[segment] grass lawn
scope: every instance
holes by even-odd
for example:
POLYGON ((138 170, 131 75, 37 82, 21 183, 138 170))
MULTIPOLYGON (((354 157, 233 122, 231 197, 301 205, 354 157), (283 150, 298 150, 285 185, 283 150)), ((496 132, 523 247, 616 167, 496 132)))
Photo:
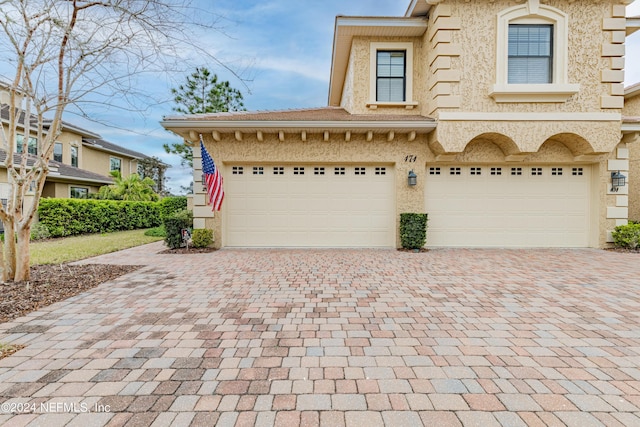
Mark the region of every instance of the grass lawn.
POLYGON ((36 242, 31 242, 30 246, 31 252, 31 257, 30 261, 31 265, 48 264, 53 264, 74 261, 98 255, 112 252, 157 241, 163 239, 162 237, 144 236, 145 230, 132 230, 127 231, 99 234, 95 234, 69 237, 36 242))

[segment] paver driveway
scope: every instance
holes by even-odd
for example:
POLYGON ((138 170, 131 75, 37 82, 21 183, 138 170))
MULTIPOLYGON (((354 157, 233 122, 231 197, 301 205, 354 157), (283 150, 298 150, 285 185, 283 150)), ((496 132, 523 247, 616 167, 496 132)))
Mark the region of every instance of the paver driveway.
POLYGON ((26 348, 0 362, 1 424, 54 426, 133 425, 253 425, 394 426, 437 425, 493 426, 546 425, 596 426, 640 425, 640 282, 637 255, 591 250, 435 250, 420 254, 383 250, 228 250, 196 255, 159 255, 160 243, 94 258, 90 262, 140 264, 146 267, 76 297, 0 327, 0 341, 27 344, 26 348), (17 408, 32 412, 14 416, 6 411, 17 408))

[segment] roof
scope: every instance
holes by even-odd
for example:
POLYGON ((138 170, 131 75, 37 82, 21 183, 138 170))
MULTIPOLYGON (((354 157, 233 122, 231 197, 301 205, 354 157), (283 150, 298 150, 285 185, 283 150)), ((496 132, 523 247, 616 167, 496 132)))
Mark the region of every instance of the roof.
POLYGON ((370 36, 375 37, 419 37, 427 30, 427 22, 424 18, 401 17, 356 17, 336 16, 329 90, 329 105, 334 106, 340 105, 351 49, 353 38, 370 36))
POLYGON ((150 157, 139 152, 125 148, 121 146, 111 143, 102 139, 83 138, 83 144, 89 147, 102 151, 118 154, 125 155, 137 159, 145 159, 150 157))
MULTIPOLYGON (((82 182, 105 184, 110 184, 114 182, 112 178, 89 171, 67 165, 53 160, 49 162, 50 172, 47 177, 47 179, 64 179, 82 182)), ((32 166, 35 164, 37 157, 28 154, 27 161, 27 166, 32 166)), ((6 151, 0 149, 0 162, 4 162, 7 155, 6 151)), ((19 164, 21 160, 21 154, 14 153, 14 164, 19 164)))
POLYGON ((634 97, 640 94, 640 82, 637 83, 632 85, 625 88, 624 93, 624 97, 627 99, 634 97))
POLYGON ((166 121, 179 121, 184 120, 205 121, 289 121, 293 122, 314 121, 330 122, 335 121, 369 121, 373 120, 380 121, 435 121, 431 118, 418 115, 405 115, 391 114, 387 115, 355 114, 351 114, 341 107, 321 107, 317 108, 295 109, 286 110, 225 112, 221 113, 200 114, 176 116, 168 116, 163 119, 166 121))
POLYGON ((165 117, 160 125, 190 141, 197 141, 199 133, 212 133, 215 140, 219 140, 222 133, 235 133, 236 140, 241 141, 243 133, 256 132, 260 140, 262 133, 277 133, 282 140, 284 132, 295 133, 325 133, 325 139, 328 133, 344 132, 367 133, 399 133, 422 134, 431 132, 436 126, 436 121, 432 118, 415 114, 411 115, 379 114, 354 115, 339 107, 324 107, 294 110, 245 112, 205 114, 165 117))

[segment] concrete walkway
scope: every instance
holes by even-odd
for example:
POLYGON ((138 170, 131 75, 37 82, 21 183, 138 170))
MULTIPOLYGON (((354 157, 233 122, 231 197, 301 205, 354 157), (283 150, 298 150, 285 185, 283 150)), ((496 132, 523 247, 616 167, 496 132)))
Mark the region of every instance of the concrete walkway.
POLYGON ((592 250, 435 250, 420 254, 381 250, 223 250, 208 254, 161 255, 162 245, 157 243, 91 259, 87 263, 139 264, 141 269, 75 297, 0 326, 0 342, 27 344, 25 349, 0 361, 0 425, 9 426, 213 426, 423 426, 640 426, 640 255, 592 250))

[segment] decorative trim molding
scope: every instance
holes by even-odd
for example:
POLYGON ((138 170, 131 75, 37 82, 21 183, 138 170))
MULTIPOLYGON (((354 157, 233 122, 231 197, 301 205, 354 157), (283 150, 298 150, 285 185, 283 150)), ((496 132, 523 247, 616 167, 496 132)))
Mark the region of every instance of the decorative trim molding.
MULTIPOLYGON (((520 113, 467 112, 452 112, 444 111, 439 114, 439 122, 446 121, 596 121, 600 122, 604 121, 611 122, 609 121, 619 122, 622 118, 621 114, 617 113, 556 113, 552 112, 546 113, 532 113, 528 112, 520 113)), ((640 123, 635 126, 640 130, 640 123)))

